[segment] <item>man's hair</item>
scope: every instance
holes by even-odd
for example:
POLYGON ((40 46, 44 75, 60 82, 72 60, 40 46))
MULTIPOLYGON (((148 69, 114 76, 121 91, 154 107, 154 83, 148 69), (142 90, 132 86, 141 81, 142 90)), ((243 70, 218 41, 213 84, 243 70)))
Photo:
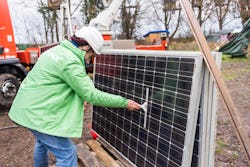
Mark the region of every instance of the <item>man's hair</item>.
POLYGON ((77 44, 79 46, 83 46, 88 45, 87 41, 84 40, 84 39, 76 37, 74 34, 71 38, 71 40, 77 44))

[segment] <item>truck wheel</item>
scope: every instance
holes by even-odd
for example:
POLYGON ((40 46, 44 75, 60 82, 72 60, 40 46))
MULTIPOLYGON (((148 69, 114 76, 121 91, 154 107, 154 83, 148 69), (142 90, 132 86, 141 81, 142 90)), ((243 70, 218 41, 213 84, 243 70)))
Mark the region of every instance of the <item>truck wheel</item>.
POLYGON ((7 107, 11 106, 12 103, 15 97, 20 85, 20 83, 16 77, 14 75, 10 74, 0 74, 0 105, 7 106, 7 107))

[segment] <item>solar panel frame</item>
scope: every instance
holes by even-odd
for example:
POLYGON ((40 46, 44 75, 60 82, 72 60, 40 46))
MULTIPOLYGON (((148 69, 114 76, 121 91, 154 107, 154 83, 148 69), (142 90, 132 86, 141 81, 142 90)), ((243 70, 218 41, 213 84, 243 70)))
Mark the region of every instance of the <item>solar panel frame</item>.
MULTIPOLYGON (((203 65, 204 71, 204 75, 202 91, 199 112, 199 117, 197 121, 197 125, 195 139, 193 157, 191 166, 197 167, 210 166, 214 166, 214 159, 215 145, 216 135, 217 113, 217 103, 218 95, 215 83, 206 65, 203 65)), ((221 64, 221 61, 222 53, 218 52, 212 52, 212 55, 215 61, 219 68, 220 68, 221 64)))
MULTIPOLYGON (((200 98, 203 74, 202 61, 203 60, 201 54, 198 52, 172 52, 150 51, 144 51, 124 50, 107 50, 102 52, 102 54, 108 54, 119 55, 123 54, 124 55, 133 56, 134 53, 138 56, 151 56, 156 54, 159 56, 171 57, 186 58, 191 58, 195 59, 195 68, 196 70, 193 77, 191 90, 199 90, 197 91, 191 91, 190 97, 192 97, 190 101, 189 107, 189 111, 193 111, 194 112, 189 112, 188 117, 187 119, 189 123, 187 123, 186 132, 190 137, 186 137, 184 142, 183 155, 182 162, 180 163, 184 166, 190 166, 192 153, 190 155, 190 150, 192 150, 193 146, 193 142, 195 133, 196 123, 198 112, 198 103, 200 98)), ((156 161, 154 157, 155 157, 154 153, 149 150, 149 151, 146 152, 151 156, 147 156, 151 158, 153 157, 154 161, 156 161)), ((121 95, 127 96, 126 92, 125 94, 124 94, 118 91, 113 90, 110 92, 114 93, 123 94, 121 95)), ((149 142, 150 146, 150 150, 154 145, 155 141, 152 139, 150 140, 153 140, 149 142)), ((107 142, 108 145, 107 139, 105 139, 105 134, 100 134, 102 139, 107 142), (104 137, 101 136, 104 135, 104 137)), ((123 154, 127 150, 123 148, 122 152, 119 153, 123 156, 125 156, 123 154)), ((131 157, 129 160, 129 157, 124 157, 126 159, 130 162, 131 162, 131 157)), ((141 104, 144 100, 137 99, 141 104)), ((113 148, 119 152, 119 148, 113 148)), ((143 159, 143 157, 139 155, 139 158, 143 159)), ((94 71, 95 73, 96 67, 96 63, 95 66, 94 71)), ((131 156, 136 154, 137 153, 132 153, 131 156)), ((144 81, 139 79, 138 79, 137 81, 144 81)), ((149 124, 153 124, 152 120, 149 124)), ((163 144, 164 145, 165 144, 159 141, 158 142, 163 144)), ((96 79, 94 76, 94 83, 96 79)), ((103 88, 105 91, 105 85, 103 88)), ((125 136, 129 136, 126 133, 125 136)), ((113 136, 114 139, 117 136, 113 136)), ((134 165, 132 161, 131 165, 134 165)), ((104 59, 104 63, 106 63, 105 61, 104 59)), ((134 97, 132 96, 132 98, 136 98, 134 97)), ((133 140, 137 140, 136 138, 133 140)), ((153 63, 153 61, 150 62, 153 63)), ((140 144, 140 142, 137 143, 140 144)), ((169 163, 171 163, 170 160, 169 163)), ((125 60, 128 61, 130 60, 125 60)), ((144 83, 147 84, 149 83, 144 83)))

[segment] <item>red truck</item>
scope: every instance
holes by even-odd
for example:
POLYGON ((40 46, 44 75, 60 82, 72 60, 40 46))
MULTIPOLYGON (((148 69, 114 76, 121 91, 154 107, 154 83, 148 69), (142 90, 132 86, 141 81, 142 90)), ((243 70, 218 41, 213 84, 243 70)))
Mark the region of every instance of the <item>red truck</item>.
POLYGON ((10 106, 17 92, 21 82, 26 76, 28 71, 30 70, 37 60, 40 53, 40 48, 28 48, 24 50, 18 50, 16 46, 9 10, 7 0, 0 0, 0 14, 1 18, 0 23, 0 106, 10 106))
MULTIPOLYGON (((10 106, 12 103, 20 85, 20 84, 26 76, 28 72, 33 66, 42 52, 58 44, 59 43, 51 44, 46 46, 29 48, 22 50, 17 49, 15 41, 14 36, 10 14, 7 0, 0 0, 0 14, 1 18, 0 23, 0 106, 10 106)), ((109 28, 110 24, 111 24, 114 17, 114 13, 116 13, 123 0, 113 0, 106 12, 100 13, 97 18, 93 19, 91 26, 99 25, 99 22, 103 23, 105 19, 109 24, 104 24, 104 32, 100 29, 106 42, 109 43, 111 40, 111 33, 105 33, 109 28), (109 16, 112 15, 112 17, 109 16)), ((139 45, 135 47, 135 49, 142 50, 167 50, 167 43, 165 35, 164 40, 158 45, 139 45)), ((56 6, 59 10, 59 6, 62 6, 60 1, 54 0, 52 6, 56 6)), ((92 68, 91 63, 88 68, 90 72, 92 68)), ((64 4, 64 6, 68 6, 68 4, 64 4)), ((70 23, 68 26, 72 27, 70 23)))

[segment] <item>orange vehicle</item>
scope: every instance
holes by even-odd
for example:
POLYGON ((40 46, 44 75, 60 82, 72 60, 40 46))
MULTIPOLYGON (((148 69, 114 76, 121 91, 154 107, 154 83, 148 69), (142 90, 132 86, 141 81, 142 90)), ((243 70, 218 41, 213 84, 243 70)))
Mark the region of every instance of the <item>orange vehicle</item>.
MULTIPOLYGON (((101 32, 105 40, 104 47, 108 48, 112 48, 112 33, 110 27, 114 20, 118 11, 124 0, 114 0, 108 1, 102 0, 103 5, 107 8, 101 12, 94 18, 90 20, 89 26, 95 27, 97 29, 101 32)), ((170 32, 167 30, 161 30, 157 31, 151 31, 142 37, 150 36, 149 37, 153 36, 153 40, 155 40, 155 42, 148 40, 149 44, 143 45, 135 45, 134 48, 138 50, 168 50, 168 46, 169 44, 168 40, 168 36, 170 32)), ((122 49, 124 48, 119 48, 122 49)))
POLYGON ((167 40, 162 40, 160 44, 154 45, 136 45, 136 49, 139 50, 168 50, 168 44, 167 40))
POLYGON ((170 32, 167 30, 158 30, 156 31, 151 31, 146 34, 143 36, 147 42, 148 43, 150 44, 145 45, 136 45, 136 49, 139 50, 168 50, 168 44, 169 44, 168 40, 168 36, 170 32))
POLYGON ((28 71, 30 70, 37 60, 40 53, 40 48, 28 48, 24 50, 17 50, 12 25, 7 0, 0 0, 0 14, 1 18, 0 23, 0 106, 10 106, 17 92, 21 82, 26 76, 28 71))

